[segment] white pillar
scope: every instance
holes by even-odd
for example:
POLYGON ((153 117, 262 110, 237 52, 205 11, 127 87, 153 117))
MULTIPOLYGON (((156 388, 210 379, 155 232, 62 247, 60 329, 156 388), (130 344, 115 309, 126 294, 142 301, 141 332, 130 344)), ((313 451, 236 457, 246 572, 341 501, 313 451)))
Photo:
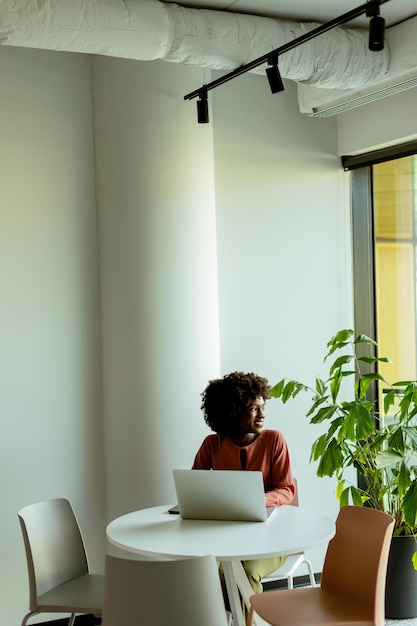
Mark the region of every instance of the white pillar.
POLYGON ((171 470, 175 467, 189 467, 202 438, 207 432, 200 409, 200 394, 209 379, 218 376, 219 354, 213 153, 211 125, 197 125, 195 103, 185 102, 182 97, 203 81, 203 70, 160 62, 143 62, 97 57, 93 63, 100 287, 101 293, 103 364, 103 398, 104 406, 107 514, 109 519, 130 510, 175 500, 171 470))

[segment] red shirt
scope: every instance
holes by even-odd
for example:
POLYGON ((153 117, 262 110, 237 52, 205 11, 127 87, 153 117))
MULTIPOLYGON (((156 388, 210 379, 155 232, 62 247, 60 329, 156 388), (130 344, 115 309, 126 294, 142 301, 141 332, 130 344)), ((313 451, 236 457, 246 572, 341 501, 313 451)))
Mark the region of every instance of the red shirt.
POLYGON ((237 446, 228 438, 221 438, 216 434, 208 435, 204 440, 194 459, 193 469, 236 470, 261 471, 263 476, 266 506, 277 506, 291 503, 295 492, 288 449, 284 436, 280 431, 272 430, 264 430, 252 443, 246 446, 237 446))

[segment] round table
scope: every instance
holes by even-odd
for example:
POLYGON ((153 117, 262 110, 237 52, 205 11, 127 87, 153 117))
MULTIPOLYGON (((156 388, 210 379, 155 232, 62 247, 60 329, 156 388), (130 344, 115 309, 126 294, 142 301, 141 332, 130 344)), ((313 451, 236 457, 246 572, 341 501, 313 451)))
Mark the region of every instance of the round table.
POLYGON ((265 558, 302 552, 329 541, 335 532, 335 523, 326 516, 294 506, 285 505, 278 508, 267 522, 239 522, 204 520, 184 520, 178 515, 173 515, 168 512, 171 505, 164 505, 136 511, 122 516, 109 523, 107 530, 107 538, 114 545, 131 553, 159 558, 182 558, 212 554, 223 564, 225 579, 235 626, 245 626, 240 604, 239 591, 247 605, 253 592, 241 564, 242 560, 265 558))

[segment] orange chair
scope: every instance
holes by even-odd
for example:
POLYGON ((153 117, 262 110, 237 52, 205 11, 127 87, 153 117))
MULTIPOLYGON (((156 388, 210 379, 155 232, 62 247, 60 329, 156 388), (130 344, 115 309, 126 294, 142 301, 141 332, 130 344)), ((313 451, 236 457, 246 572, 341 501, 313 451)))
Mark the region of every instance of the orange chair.
POLYGON ((336 521, 336 534, 329 543, 325 559, 320 587, 271 591, 251 596, 250 605, 249 626, 253 623, 254 613, 273 626, 384 626, 385 610, 385 583, 388 557, 395 520, 389 515, 367 507, 345 506, 340 511, 336 521))

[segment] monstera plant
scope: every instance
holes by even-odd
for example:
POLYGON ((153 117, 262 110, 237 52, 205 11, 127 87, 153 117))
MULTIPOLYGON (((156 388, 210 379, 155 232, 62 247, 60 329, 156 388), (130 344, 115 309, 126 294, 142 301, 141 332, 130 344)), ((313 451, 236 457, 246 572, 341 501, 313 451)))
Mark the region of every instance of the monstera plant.
MULTIPOLYGON (((304 392, 311 394, 311 405, 307 414, 310 423, 325 425, 325 431, 314 441, 311 451, 311 461, 317 462, 317 476, 337 477, 336 495, 341 504, 366 505, 390 514, 395 518, 394 536, 412 535, 417 538, 417 381, 401 381, 389 384, 378 371, 378 364, 390 362, 389 358, 377 356, 377 343, 366 335, 356 335, 352 329, 345 329, 338 332, 327 344, 327 353, 323 361, 330 364, 326 378, 317 377, 311 386, 295 380, 282 379, 272 388, 271 395, 284 403, 304 392), (378 408, 376 387, 380 380, 384 387, 383 407, 378 408), (357 484, 348 484, 347 476, 352 475, 351 468, 356 468, 358 475, 357 484)), ((417 551, 413 551, 412 556, 413 567, 417 570, 417 551)))

